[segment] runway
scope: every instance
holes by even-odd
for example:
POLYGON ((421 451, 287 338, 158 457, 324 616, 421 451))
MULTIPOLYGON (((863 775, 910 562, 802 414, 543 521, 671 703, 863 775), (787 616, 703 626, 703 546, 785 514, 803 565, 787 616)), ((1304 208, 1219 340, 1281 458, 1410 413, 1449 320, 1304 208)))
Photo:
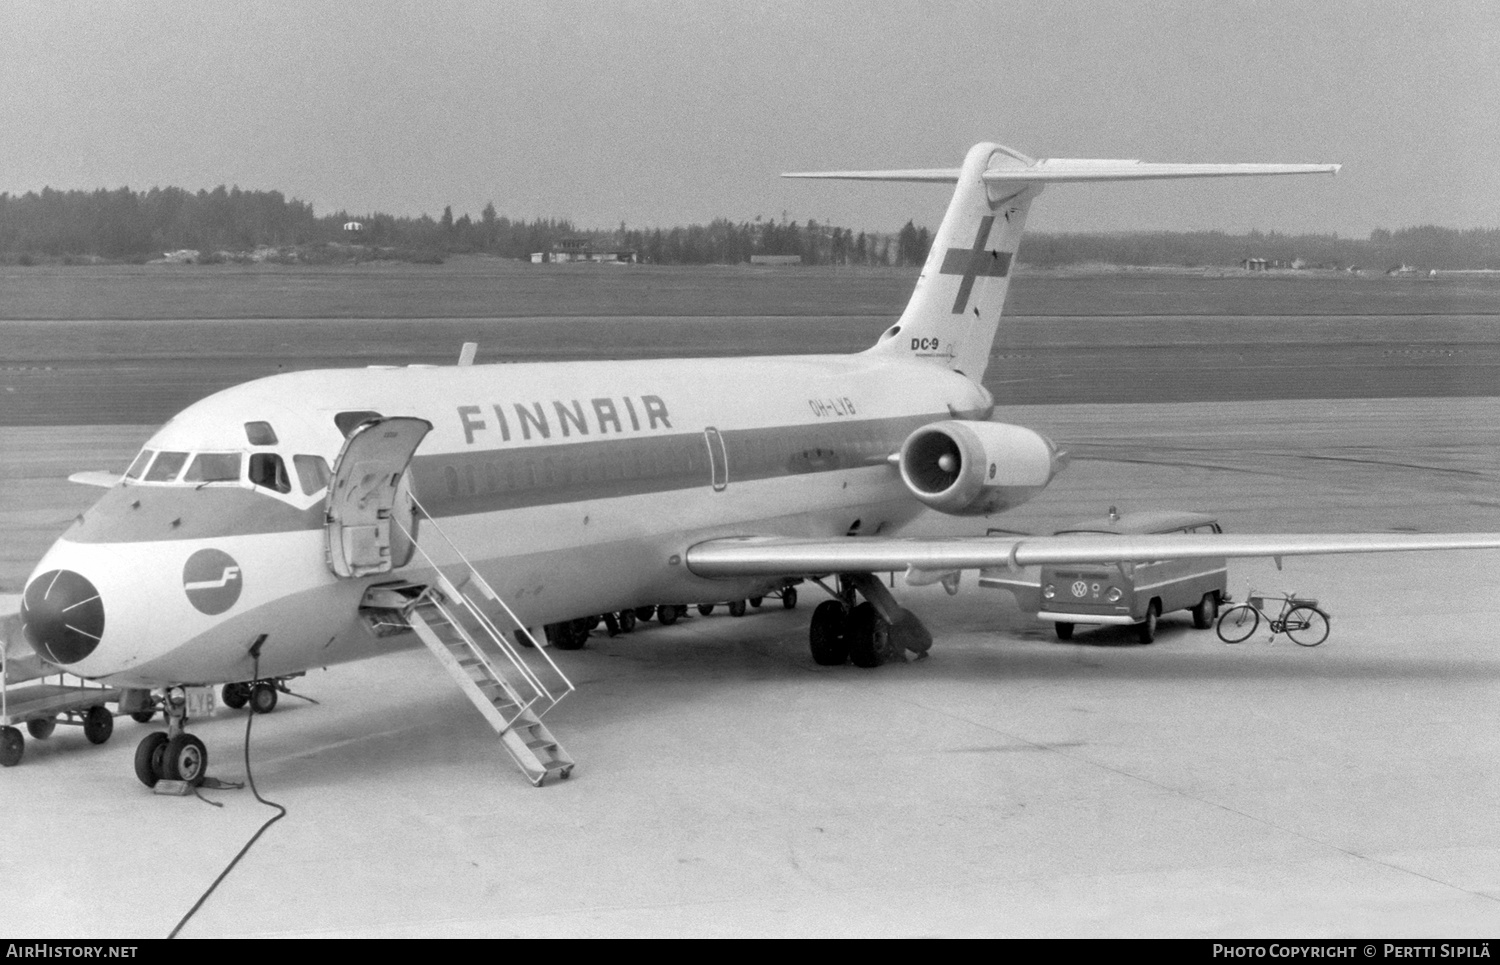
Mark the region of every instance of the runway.
MULTIPOLYGON (((320 705, 289 700, 254 724, 252 758, 260 792, 289 809, 183 931, 184 936, 986 935, 1489 936, 1500 926, 1500 786, 1494 707, 1500 660, 1490 643, 1498 609, 1492 553, 1405 555, 1233 563, 1230 585, 1316 595, 1334 615, 1330 641, 1311 651, 1265 637, 1230 648, 1175 614, 1149 648, 1117 630, 1086 632, 1064 645, 1001 594, 966 583, 954 599, 933 588, 897 591, 935 630, 933 658, 870 672, 815 667, 805 652, 810 591, 798 610, 698 617, 561 654, 580 689, 547 719, 580 763, 572 781, 533 790, 514 772, 483 723, 422 650, 315 673, 296 685, 320 705)), ((1015 407, 1000 415, 1066 440, 1079 457, 1045 494, 1003 522, 1035 530, 1118 503, 1123 510, 1170 505, 1218 512, 1235 531, 1500 530, 1497 398, 1015 407)), ((13 814, 0 833, 0 903, 31 934, 75 937, 164 936, 271 811, 240 790, 205 794, 225 807, 149 795, 130 774, 133 748, 145 728, 121 718, 113 741, 94 749, 73 729, 28 745, 26 762, 0 775, 13 814)), ((195 728, 209 745, 214 776, 241 781, 244 718, 224 712, 195 728)), ((44 430, 5 429, 6 446, 44 430)), ((112 429, 76 430, 97 441, 112 429)))

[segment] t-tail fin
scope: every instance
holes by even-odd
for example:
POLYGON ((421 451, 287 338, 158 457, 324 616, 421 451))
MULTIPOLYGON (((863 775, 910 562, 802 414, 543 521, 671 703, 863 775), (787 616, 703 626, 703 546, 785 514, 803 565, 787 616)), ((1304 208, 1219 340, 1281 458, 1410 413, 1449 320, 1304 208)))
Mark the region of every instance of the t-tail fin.
POLYGON ((952 183, 957 185, 911 298, 898 323, 886 331, 870 352, 930 359, 981 382, 992 352, 1016 252, 1030 205, 1047 183, 1286 174, 1337 173, 1339 165, 1285 164, 1155 164, 1132 160, 1074 159, 1034 159, 994 143, 981 143, 970 149, 961 168, 793 173, 785 177, 952 183))

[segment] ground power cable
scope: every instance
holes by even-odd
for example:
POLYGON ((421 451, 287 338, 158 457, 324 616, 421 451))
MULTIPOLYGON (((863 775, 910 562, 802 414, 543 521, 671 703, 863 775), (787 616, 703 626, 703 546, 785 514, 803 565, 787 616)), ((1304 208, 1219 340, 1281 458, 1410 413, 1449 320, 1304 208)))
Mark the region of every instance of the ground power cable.
MULTIPOLYGON (((267 820, 246 843, 182 918, 167 937, 173 940, 193 916, 269 827, 287 815, 287 809, 280 804, 263 798, 259 793, 254 780, 250 762, 250 740, 253 721, 256 715, 253 706, 247 709, 246 728, 243 752, 247 781, 254 797, 261 804, 277 809, 279 813, 267 820)), ((267 635, 262 634, 255 640, 250 649, 253 662, 253 679, 260 679, 258 668, 259 654, 267 635)))

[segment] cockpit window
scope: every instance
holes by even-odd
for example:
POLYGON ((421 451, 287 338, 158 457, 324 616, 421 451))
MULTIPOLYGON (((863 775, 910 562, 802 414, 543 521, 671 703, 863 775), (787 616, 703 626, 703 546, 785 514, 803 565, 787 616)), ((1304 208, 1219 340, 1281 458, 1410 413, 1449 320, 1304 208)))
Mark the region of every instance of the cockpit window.
POLYGON ((153 482, 170 482, 175 480, 187 459, 189 453, 164 451, 158 454, 146 476, 144 481, 153 482))
POLYGON ((246 437, 252 446, 268 446, 277 444, 278 439, 273 427, 267 422, 263 421, 245 422, 246 437))
POLYGON ((328 484, 331 474, 328 464, 320 455, 293 455, 293 462, 303 494, 309 496, 325 488, 328 484))
POLYGON ((242 457, 240 453, 234 452, 217 453, 213 452, 205 452, 197 455, 192 461, 183 477, 183 482, 190 483, 223 482, 239 482, 242 457))
POLYGON ((272 453, 256 453, 251 455, 249 465, 249 481, 257 486, 285 494, 290 492, 291 487, 285 464, 279 455, 272 453))
POLYGON ((155 453, 153 450, 143 449, 138 455, 125 474, 127 479, 139 479, 144 472, 152 457, 155 453))

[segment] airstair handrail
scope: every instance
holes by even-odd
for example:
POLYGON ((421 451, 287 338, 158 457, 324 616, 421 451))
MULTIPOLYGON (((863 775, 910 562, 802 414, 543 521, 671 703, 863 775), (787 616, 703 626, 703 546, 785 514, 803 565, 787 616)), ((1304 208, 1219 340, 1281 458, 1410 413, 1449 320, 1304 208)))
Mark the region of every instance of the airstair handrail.
MULTIPOLYGON (((442 571, 439 565, 398 522, 398 526, 412 541, 414 546, 437 575, 446 596, 464 607, 491 637, 535 695, 530 701, 524 701, 516 694, 516 702, 524 705, 523 710, 532 706, 539 698, 546 697, 550 705, 554 705, 563 698, 554 694, 505 639, 502 633, 494 625, 442 571)), ((504 681, 503 675, 496 673, 492 663, 483 650, 471 648, 476 657, 483 663, 493 678, 504 681)), ((471 575, 479 575, 471 563, 460 555, 460 559, 469 566, 471 575)), ((559 672, 559 676, 572 692, 571 683, 559 672)), ((452 619, 444 610, 445 619, 452 619)))
MULTIPOLYGON (((458 593, 459 600, 496 640, 501 650, 532 687, 554 704, 576 689, 570 680, 522 621, 461 550, 452 541, 414 494, 408 492, 408 498, 456 557, 466 568, 485 596, 499 605, 509 619, 530 642, 560 681, 564 689, 562 695, 555 695, 520 656, 487 614, 473 604, 463 592, 458 593)), ((407 531, 393 515, 393 520, 435 572, 442 576, 442 571, 414 534, 407 531)), ((451 587, 452 582, 443 577, 451 587)))

